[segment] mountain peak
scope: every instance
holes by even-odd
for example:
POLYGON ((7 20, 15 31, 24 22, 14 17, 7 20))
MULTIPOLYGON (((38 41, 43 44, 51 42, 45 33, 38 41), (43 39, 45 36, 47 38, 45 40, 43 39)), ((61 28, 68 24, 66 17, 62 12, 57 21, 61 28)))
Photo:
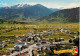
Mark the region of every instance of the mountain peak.
MULTIPOLYGON (((39 4, 36 4, 36 6, 43 7, 43 5, 39 4)), ((44 6, 44 7, 45 7, 46 6, 44 6)))
POLYGON ((20 3, 18 4, 10 7, 15 8, 21 8, 22 7, 23 8, 28 7, 32 6, 31 5, 24 3, 26 4, 22 3, 20 3))
POLYGON ((30 6, 32 5, 21 3, 20 3, 16 6, 21 7, 26 6, 30 6))

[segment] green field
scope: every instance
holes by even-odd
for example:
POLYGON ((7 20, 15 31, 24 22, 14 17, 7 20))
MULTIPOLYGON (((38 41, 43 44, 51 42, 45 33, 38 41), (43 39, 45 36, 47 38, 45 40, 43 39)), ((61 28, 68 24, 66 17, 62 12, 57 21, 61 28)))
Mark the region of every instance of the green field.
MULTIPOLYGON (((33 25, 27 24, 13 24, 3 23, 5 24, 0 24, 0 36, 6 36, 4 37, 9 36, 20 36, 27 33, 28 32, 34 30, 40 30, 40 31, 45 30, 56 30, 60 27, 64 28, 65 29, 71 29, 71 32, 78 32, 79 30, 79 24, 77 23, 70 23, 66 24, 68 23, 64 24, 60 24, 62 23, 56 24, 58 23, 52 24, 47 23, 49 24, 31 24, 33 25)), ((67 39, 67 38, 71 38, 67 35, 65 34, 60 33, 62 32, 57 31, 57 32, 59 35, 59 36, 67 39), (64 37, 64 36, 65 36, 66 37, 64 37)), ((56 38, 57 38, 59 37, 55 34, 55 35, 49 36, 47 37, 53 38, 51 37, 56 38)), ((37 32, 39 32, 37 31, 35 31, 37 32)))

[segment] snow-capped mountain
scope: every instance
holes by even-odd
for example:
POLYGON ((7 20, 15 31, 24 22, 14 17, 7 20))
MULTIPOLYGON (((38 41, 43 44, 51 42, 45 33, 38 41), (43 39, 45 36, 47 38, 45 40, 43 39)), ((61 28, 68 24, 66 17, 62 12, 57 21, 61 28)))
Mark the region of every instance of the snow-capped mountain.
POLYGON ((18 8, 24 8, 32 6, 33 5, 25 4, 18 4, 16 5, 10 7, 15 9, 18 8))
POLYGON ((13 6, 0 8, 0 18, 6 20, 13 20, 11 21, 16 20, 22 20, 33 19, 37 19, 42 17, 45 16, 49 15, 50 14, 54 12, 50 9, 40 4, 33 5, 25 4, 18 4, 13 6))

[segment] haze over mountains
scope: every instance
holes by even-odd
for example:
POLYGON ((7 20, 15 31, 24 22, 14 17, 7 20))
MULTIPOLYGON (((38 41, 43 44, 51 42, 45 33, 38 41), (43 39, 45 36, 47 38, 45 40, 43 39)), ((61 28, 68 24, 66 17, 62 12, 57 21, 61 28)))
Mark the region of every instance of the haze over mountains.
POLYGON ((31 21, 35 20, 40 21, 55 22, 78 22, 79 20, 79 8, 65 9, 62 10, 58 9, 48 8, 40 4, 33 5, 23 4, 19 4, 9 7, 1 7, 0 10, 0 19, 2 19, 6 21, 31 21))

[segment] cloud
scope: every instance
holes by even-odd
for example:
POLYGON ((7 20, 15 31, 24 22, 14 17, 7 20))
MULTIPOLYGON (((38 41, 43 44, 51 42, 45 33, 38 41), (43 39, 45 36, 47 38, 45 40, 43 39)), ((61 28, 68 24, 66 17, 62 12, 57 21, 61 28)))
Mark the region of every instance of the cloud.
POLYGON ((52 2, 47 2, 49 3, 45 2, 44 3, 40 2, 36 2, 38 3, 34 2, 29 2, 25 3, 18 3, 21 4, 27 4, 31 5, 40 4, 46 7, 51 8, 57 8, 61 7, 60 3, 56 4, 58 3, 52 2))
POLYGON ((0 4, 0 5, 5 6, 10 6, 6 3, 1 1, 0 4))
MULTIPOLYGON (((64 3, 53 1, 55 2, 51 1, 53 2, 23 2, 18 4, 29 4, 30 5, 41 4, 46 7, 51 8, 63 9, 70 8, 79 7, 80 4, 78 3, 64 3)), ((0 5, 5 6, 3 7, 8 6, 12 6, 10 5, 9 5, 5 2, 0 2, 0 5)), ((15 6, 17 4, 16 2, 15 6)))
MULTIPOLYGON (((79 7, 80 4, 78 3, 70 3, 68 4, 62 3, 56 2, 58 3, 54 2, 50 2, 46 3, 47 2, 41 3, 43 2, 36 2, 38 3, 34 2, 27 2, 27 5, 28 4, 33 5, 37 4, 41 4, 46 7, 51 8, 64 9, 68 8, 72 8, 79 7)), ((22 4, 26 4, 26 3, 21 3, 22 4)))
POLYGON ((80 4, 78 3, 72 3, 68 5, 62 8, 62 9, 71 8, 80 7, 80 4))
POLYGON ((80 7, 80 3, 68 3, 70 4, 65 3, 61 3, 57 2, 59 3, 51 2, 49 3, 44 3, 42 4, 49 8, 53 8, 62 9, 71 8, 80 7))

